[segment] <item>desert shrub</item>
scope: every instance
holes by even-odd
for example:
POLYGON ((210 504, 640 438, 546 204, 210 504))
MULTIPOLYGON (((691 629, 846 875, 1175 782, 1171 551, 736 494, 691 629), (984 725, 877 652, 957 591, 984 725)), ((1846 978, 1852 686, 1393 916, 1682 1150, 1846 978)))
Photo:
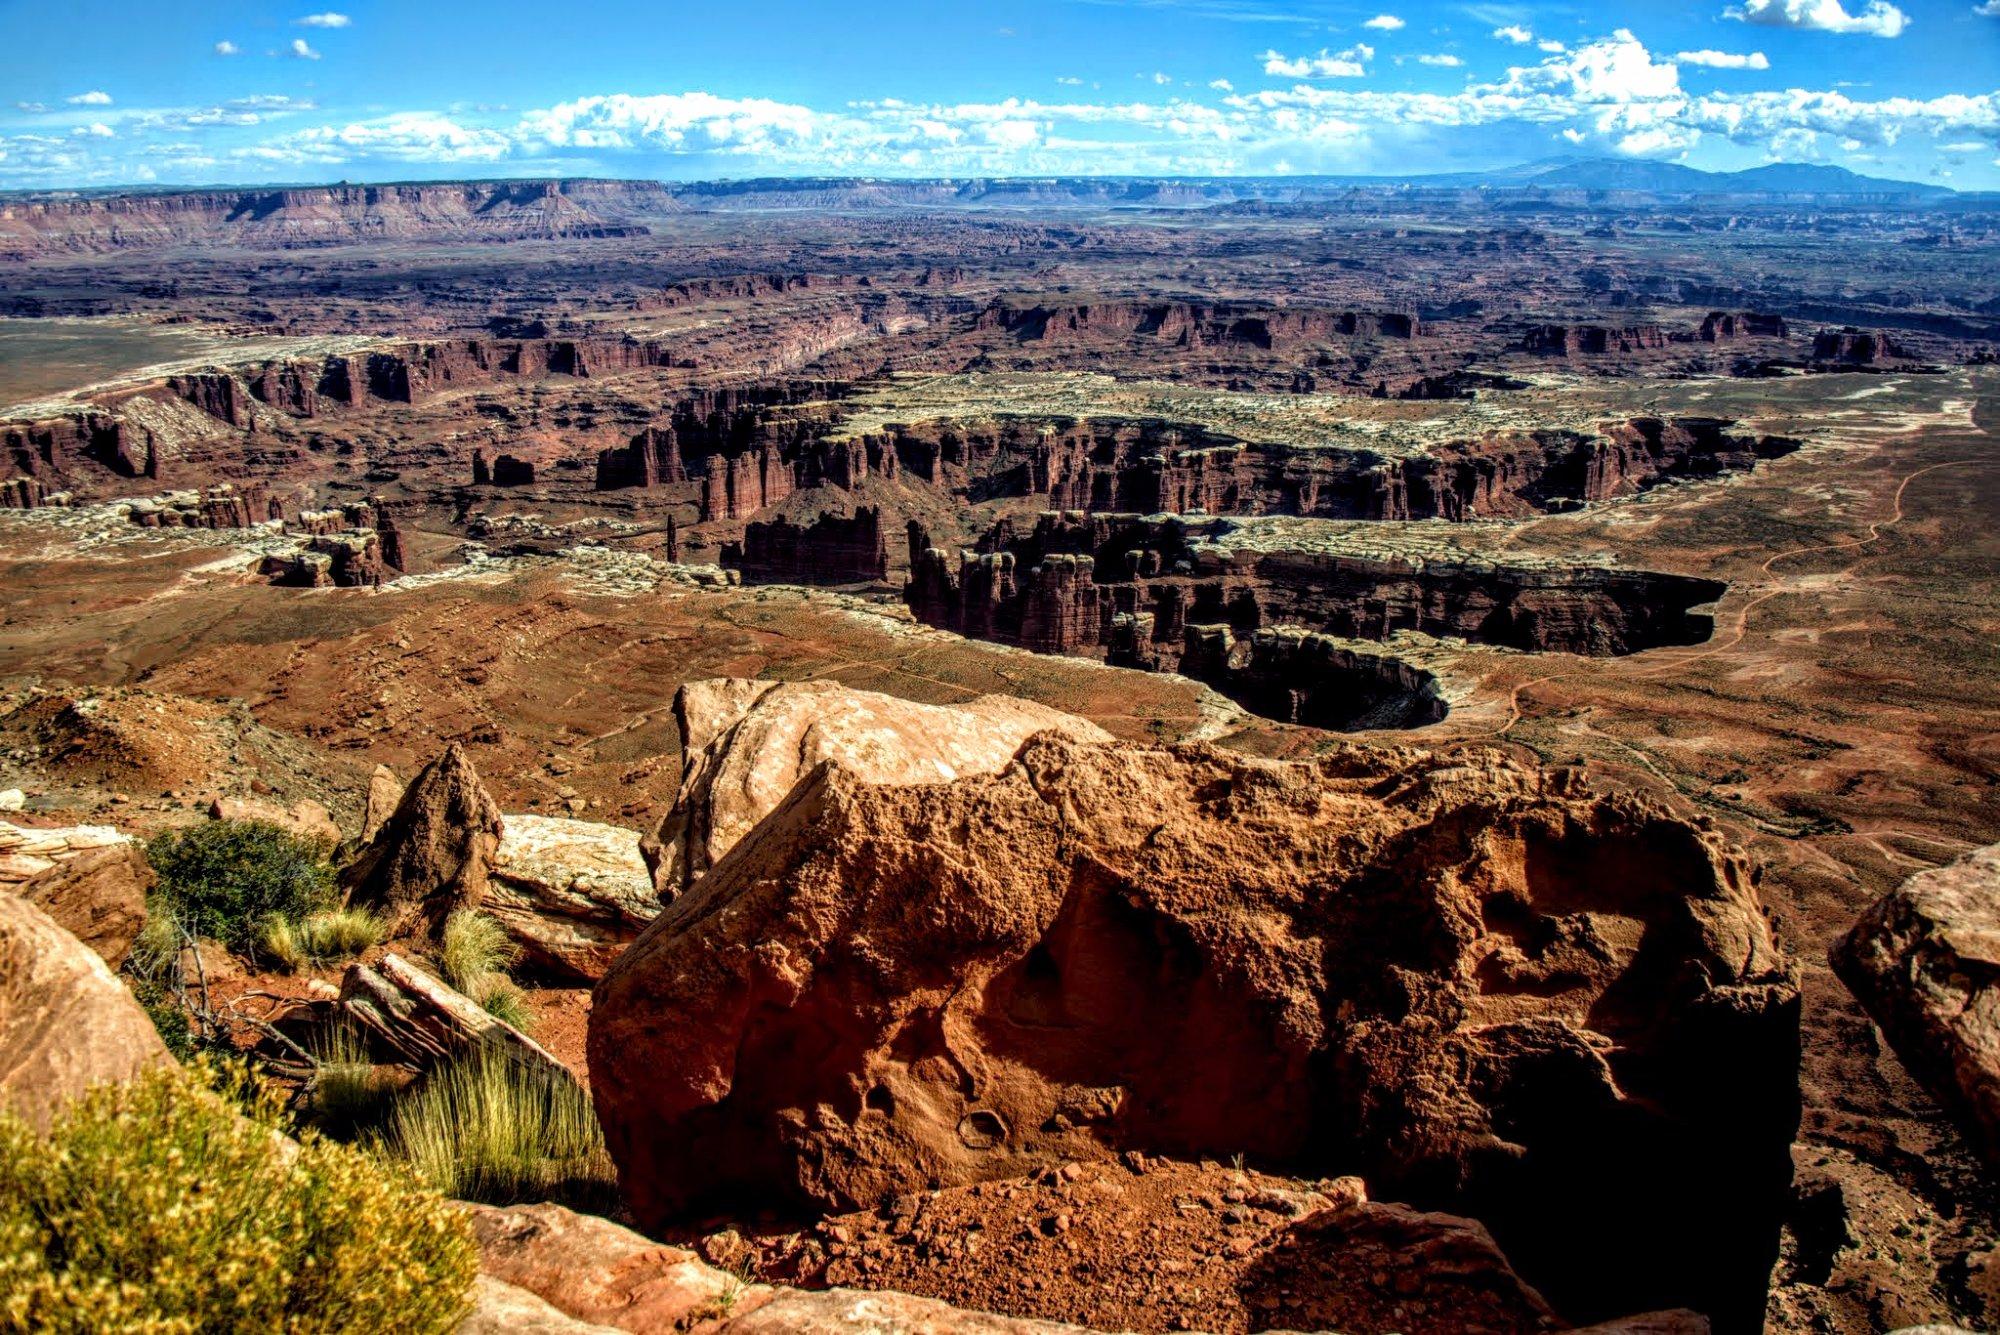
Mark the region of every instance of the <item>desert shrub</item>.
POLYGON ((383 940, 386 933, 383 921, 368 910, 359 908, 341 908, 311 915, 300 924, 299 936, 308 955, 317 962, 334 961, 360 955, 383 940))
POLYGON ((179 1060, 191 1059, 199 1046, 175 985, 186 940, 181 923, 162 896, 148 897, 146 921, 134 941, 123 969, 131 989, 169 1051, 179 1060))
POLYGON ((441 937, 439 963, 447 981, 455 988, 469 995, 489 976, 503 972, 519 962, 522 952, 493 918, 470 910, 459 910, 447 918, 441 937))
POLYGON ((0 1115, 0 1331, 60 1335, 115 1331, 186 1335, 202 1332, 319 1332, 383 1330, 443 1335, 463 1318, 478 1255, 464 1220, 401 1169, 364 1151, 307 1134, 294 1146, 283 1139, 275 1095, 248 1094, 249 1117, 192 1068, 151 1072, 128 1085, 102 1085, 75 1101, 43 1138, 12 1116, 0 1115))
POLYGON ((160 835, 148 844, 147 855, 159 877, 158 894, 192 934, 217 940, 238 951, 252 948, 259 923, 273 913, 293 921, 332 906, 333 876, 319 846, 268 823, 252 821, 213 821, 160 835))
POLYGON ((422 1181, 447 1196, 506 1205, 526 1200, 556 1200, 579 1209, 605 1209, 616 1203, 616 1178, 589 1095, 574 1081, 540 1068, 530 1067, 500 1051, 481 1048, 436 1071, 396 1103, 382 1139, 388 1152, 411 1166, 422 1181))

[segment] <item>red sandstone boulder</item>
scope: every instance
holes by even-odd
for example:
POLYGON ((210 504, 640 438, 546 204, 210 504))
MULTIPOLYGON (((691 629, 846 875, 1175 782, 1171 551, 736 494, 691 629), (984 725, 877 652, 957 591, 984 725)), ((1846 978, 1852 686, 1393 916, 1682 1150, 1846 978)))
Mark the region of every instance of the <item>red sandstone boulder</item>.
POLYGON ((20 1116, 37 1129, 45 1129, 62 1106, 95 1083, 129 1080, 146 1069, 172 1061, 148 1016, 98 955, 36 907, 13 893, 0 892, 0 1108, 20 1116))
POLYGON ((216 820, 255 821, 275 825, 298 838, 332 849, 340 843, 342 834, 324 804, 305 798, 288 807, 276 802, 254 798, 218 797, 210 805, 209 817, 216 820))
POLYGON ((507 814, 480 907, 498 921, 523 950, 527 965, 543 974, 594 983, 661 908, 637 832, 599 823, 531 815, 507 814))
POLYGON ((596 989, 589 1036, 593 1092, 631 1207, 652 1224, 708 1203, 817 1210, 871 1206, 896 1193, 1004 1177, 1123 1150, 1252 1158, 1272 1166, 1360 1172, 1389 1196, 1477 1217, 1560 1311, 1581 1319, 1684 1305, 1746 1321, 1761 1305, 1786 1194, 1797 1109, 1797 994, 1736 853, 1645 801, 1602 797, 1493 753, 1346 748, 1309 764, 1267 764, 1195 746, 1160 751, 1087 745, 1044 734, 998 774, 920 786, 874 785, 822 764, 638 939, 596 989))
POLYGON ((1919 873, 1877 903, 1831 949, 1831 964, 1883 1031, 1902 1062, 1958 1119, 1974 1148, 2000 1172, 2000 845, 1993 845, 1949 866, 1919 873))
POLYGON ((1110 741, 1109 735, 1087 721, 1038 704, 1003 696, 983 696, 961 705, 928 705, 824 681, 777 683, 724 678, 689 683, 681 687, 674 702, 683 748, 683 777, 676 801, 643 849, 662 897, 669 900, 685 890, 782 801, 798 781, 823 762, 833 763, 865 782, 881 784, 935 784, 1000 770, 1032 734, 1050 729, 1084 742, 1110 741))

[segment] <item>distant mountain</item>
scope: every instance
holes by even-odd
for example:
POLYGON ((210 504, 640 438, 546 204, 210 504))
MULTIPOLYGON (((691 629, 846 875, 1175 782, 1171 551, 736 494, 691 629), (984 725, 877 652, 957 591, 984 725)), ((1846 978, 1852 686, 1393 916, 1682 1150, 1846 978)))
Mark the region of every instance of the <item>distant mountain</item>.
MULTIPOLYGON (((1493 171, 1453 174, 1450 184, 1636 192, 1667 195, 1742 195, 1866 196, 1933 199, 1950 196, 1955 192, 1938 186, 1861 175, 1841 167, 1807 164, 1777 163, 1735 172, 1710 172, 1675 163, 1643 159, 1592 157, 1558 157, 1493 171)), ((1445 177, 1404 177, 1409 185, 1445 184, 1445 177)))

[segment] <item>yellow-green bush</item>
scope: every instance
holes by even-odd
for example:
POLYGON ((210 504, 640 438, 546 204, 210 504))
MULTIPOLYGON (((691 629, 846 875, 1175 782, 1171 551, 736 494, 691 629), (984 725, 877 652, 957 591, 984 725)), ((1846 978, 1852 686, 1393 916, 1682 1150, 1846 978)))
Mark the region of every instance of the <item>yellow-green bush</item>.
POLYGON ((234 1077, 236 1098, 219 1097, 203 1073, 174 1068, 149 1074, 129 1085, 99 1087, 76 1101, 44 1138, 13 1117, 0 1115, 0 1331, 54 1335, 113 1332, 177 1335, 213 1332, 448 1332, 463 1318, 478 1256, 466 1224, 438 1197, 371 1153, 306 1134, 295 1145, 284 1139, 277 1097, 234 1077))

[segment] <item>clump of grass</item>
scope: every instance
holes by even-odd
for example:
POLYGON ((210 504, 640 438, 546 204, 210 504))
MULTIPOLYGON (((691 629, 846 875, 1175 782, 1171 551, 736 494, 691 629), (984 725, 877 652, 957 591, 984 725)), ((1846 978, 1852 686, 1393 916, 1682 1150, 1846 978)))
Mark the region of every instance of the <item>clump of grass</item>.
POLYGON ((490 1015, 525 1034, 530 1033, 535 1025, 535 1015, 527 1004, 525 992, 509 978, 500 974, 490 974, 476 982, 468 995, 490 1015))
POLYGON ((333 875, 320 846, 268 823, 253 821, 213 821, 160 835, 147 845, 147 855, 159 878, 158 895, 190 934, 219 941, 237 952, 254 950, 260 925, 272 914, 296 921, 333 906, 333 875))
POLYGON ((383 921, 369 910, 361 908, 343 908, 314 914, 305 919, 300 926, 300 938, 308 954, 316 961, 331 961, 358 956, 382 941, 387 933, 383 921))
POLYGON ((444 1335, 462 1321, 479 1257, 468 1226, 440 1197, 376 1155, 305 1132, 294 1149, 275 1132, 287 1129, 275 1094, 237 1077, 238 1097, 220 1097, 205 1072, 173 1067, 85 1093, 41 1136, 12 1115, 0 1113, 0 1330, 73 1335, 104 1331, 168 1332, 278 1330, 301 1333, 379 1330, 444 1335))
POLYGON ((528 1200, 555 1200, 578 1209, 607 1209, 616 1203, 616 1177, 588 1093, 567 1077, 525 1064, 500 1051, 482 1048, 432 1072, 423 1084, 397 1101, 381 1140, 388 1153, 410 1165, 420 1180, 446 1196, 503 1205, 528 1200))
POLYGON ((441 935, 439 965, 447 981, 498 1019, 526 1032, 534 1022, 523 992, 504 972, 520 961, 522 951, 495 919, 471 910, 459 910, 448 917, 441 935))
POLYGON ((184 1061, 193 1057, 199 1046, 178 992, 183 951, 189 940, 176 914, 164 898, 156 895, 148 897, 146 922, 134 940, 124 968, 133 994, 149 1017, 171 1055, 184 1061))
POLYGON ((317 1064, 306 1091, 308 1110, 315 1124, 329 1135, 349 1140, 364 1130, 377 1126, 386 1118, 396 1092, 396 1082, 376 1066, 364 1040, 350 1025, 337 1025, 324 1031, 308 1046, 317 1064))
POLYGON ((257 923, 251 939, 252 955, 258 962, 270 965, 285 973, 296 973, 309 966, 312 961, 299 929, 290 919, 279 914, 268 914, 257 923))
POLYGON ((439 964, 451 985, 469 996, 490 975, 506 972, 521 960, 521 950, 492 917, 470 910, 459 910, 448 916, 441 936, 439 964))

